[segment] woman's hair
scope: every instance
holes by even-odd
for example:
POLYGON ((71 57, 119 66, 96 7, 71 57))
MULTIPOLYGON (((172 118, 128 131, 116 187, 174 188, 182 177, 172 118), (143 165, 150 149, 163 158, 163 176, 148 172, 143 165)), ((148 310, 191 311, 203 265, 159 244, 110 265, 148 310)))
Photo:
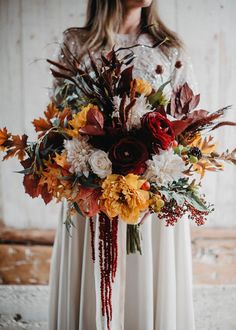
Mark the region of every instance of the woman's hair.
MULTIPOLYGON (((84 29, 86 30, 86 39, 84 42, 83 48, 96 50, 106 45, 112 46, 114 42, 113 38, 115 33, 118 33, 121 22, 122 24, 123 10, 122 0, 88 0, 87 17, 84 29)), ((160 18, 156 10, 156 1, 153 0, 150 6, 142 8, 140 27, 140 33, 145 32, 150 34, 153 38, 155 42, 161 42, 166 38, 168 38, 166 42, 161 46, 161 50, 166 54, 168 54, 170 48, 174 47, 178 48, 182 47, 182 43, 176 34, 166 27, 160 18)))

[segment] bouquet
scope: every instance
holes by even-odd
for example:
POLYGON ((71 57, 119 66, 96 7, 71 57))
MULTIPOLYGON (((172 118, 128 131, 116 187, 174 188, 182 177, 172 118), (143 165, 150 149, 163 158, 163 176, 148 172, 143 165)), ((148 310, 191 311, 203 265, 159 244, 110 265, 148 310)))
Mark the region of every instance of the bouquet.
MULTIPOLYGON (((99 220, 99 255, 101 278, 101 291, 102 313, 107 319, 108 330, 112 317, 111 294, 117 266, 117 239, 118 221, 127 222, 127 253, 141 252, 141 241, 139 229, 149 213, 157 213, 160 221, 165 221, 167 226, 173 226, 185 213, 199 225, 204 224, 206 217, 213 208, 200 193, 201 179, 207 171, 223 170, 223 161, 230 162, 236 165, 236 150, 217 153, 216 144, 210 132, 224 125, 234 125, 236 123, 220 120, 229 107, 223 108, 213 113, 197 108, 201 95, 195 95, 187 83, 173 89, 169 99, 165 93, 165 87, 171 83, 171 79, 158 86, 152 86, 149 82, 137 77, 133 78, 133 48, 128 46, 126 55, 120 56, 125 48, 114 49, 95 60, 90 53, 90 68, 84 66, 68 51, 70 57, 65 64, 49 60, 53 76, 64 81, 55 91, 55 95, 60 101, 57 105, 51 102, 44 112, 44 116, 32 121, 38 136, 36 141, 29 143, 27 135, 12 135, 6 127, 0 130, 0 150, 5 152, 3 160, 16 156, 23 167, 22 173, 25 192, 33 198, 40 196, 47 205, 53 198, 58 202, 65 198, 68 203, 68 211, 65 223, 69 231, 73 223, 72 215, 77 212, 86 217, 90 223, 93 260, 95 257, 94 236, 94 222, 99 220)), ((156 74, 162 74, 163 66, 157 65, 156 74)), ((182 63, 177 61, 174 70, 181 70, 182 63)))

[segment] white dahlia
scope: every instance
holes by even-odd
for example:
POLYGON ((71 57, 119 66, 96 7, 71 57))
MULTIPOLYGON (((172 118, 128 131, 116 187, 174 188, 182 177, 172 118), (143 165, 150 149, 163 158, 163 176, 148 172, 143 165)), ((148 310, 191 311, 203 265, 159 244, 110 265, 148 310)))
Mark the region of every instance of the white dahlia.
POLYGON ((121 97, 119 96, 114 96, 113 99, 114 110, 112 114, 112 117, 118 117, 119 119, 119 110, 121 101, 121 97))
MULTIPOLYGON (((140 128, 141 126, 141 117, 146 113, 151 111, 152 107, 149 103, 146 96, 143 94, 137 98, 135 103, 131 109, 129 111, 128 119, 126 124, 127 126, 127 130, 136 129, 140 128)), ((118 96, 113 97, 113 102, 115 110, 113 112, 112 117, 119 117, 119 111, 121 100, 122 99, 118 96)), ((127 106, 130 102, 130 98, 127 97, 124 106, 127 106)))
POLYGON ((152 110, 152 106, 149 103, 145 95, 143 93, 141 96, 137 98, 135 103, 133 107, 130 109, 127 122, 127 128, 128 130, 135 129, 139 129, 141 126, 141 117, 146 113, 151 111, 152 110))
POLYGON ((148 160, 146 163, 147 165, 147 169, 145 173, 144 172, 144 177, 151 182, 155 182, 159 185, 166 185, 170 182, 176 181, 185 175, 182 173, 185 169, 185 165, 182 159, 176 154, 174 152, 172 148, 168 149, 169 150, 163 151, 163 150, 157 155, 152 156, 152 160, 148 160))
POLYGON ((88 141, 88 137, 81 137, 78 139, 79 138, 74 138, 71 140, 66 140, 64 143, 65 149, 67 152, 67 159, 70 164, 71 164, 70 168, 70 172, 73 173, 83 173, 87 178, 89 175, 89 165, 88 161, 91 154, 94 150, 92 146, 86 141, 88 141))

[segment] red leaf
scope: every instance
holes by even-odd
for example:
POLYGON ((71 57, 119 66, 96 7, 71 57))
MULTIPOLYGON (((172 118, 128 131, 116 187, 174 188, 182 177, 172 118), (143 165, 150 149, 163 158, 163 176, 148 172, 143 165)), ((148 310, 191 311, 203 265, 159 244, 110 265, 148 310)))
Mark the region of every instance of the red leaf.
POLYGON ((171 98, 171 100, 167 107, 167 113, 173 116, 173 117, 182 119, 183 115, 190 113, 198 104, 200 100, 200 94, 196 95, 194 95, 192 90, 186 82, 184 85, 180 86, 175 90, 173 92, 171 98))
POLYGON ((122 124, 125 122, 125 113, 124 115, 125 110, 123 109, 125 109, 126 95, 125 93, 124 93, 121 100, 119 110, 119 114, 122 124))
POLYGON ((189 104, 190 111, 196 108, 200 101, 200 94, 194 96, 193 97, 190 103, 189 104))
POLYGON ((155 111, 159 113, 165 117, 167 117, 166 113, 165 108, 164 106, 157 106, 155 110, 155 111))
POLYGON ((39 177, 33 174, 27 174, 29 175, 25 175, 23 180, 23 184, 25 188, 25 192, 33 198, 39 197, 39 195, 41 195, 46 205, 47 204, 52 200, 52 194, 49 193, 47 188, 47 184, 45 184, 42 186, 38 184, 40 179, 39 177))
POLYGON ((79 131, 80 133, 89 135, 94 136, 100 136, 105 134, 104 130, 97 126, 93 125, 88 125, 84 126, 85 127, 79 129, 79 131))
POLYGON ((197 110, 192 112, 187 115, 187 118, 191 118, 195 120, 195 121, 198 120, 202 119, 207 117, 209 113, 207 110, 199 109, 201 110, 197 110))
POLYGON ((77 199, 76 201, 80 208, 82 212, 83 213, 90 217, 98 213, 100 209, 99 208, 99 198, 101 194, 101 191, 99 187, 98 189, 83 187, 81 186, 79 189, 79 194, 77 195, 77 199))
POLYGON ((183 106, 192 99, 194 95, 192 90, 187 83, 183 83, 185 84, 181 87, 180 92, 180 99, 182 106, 183 106))
POLYGON ((87 124, 90 125, 94 125, 100 127, 102 129, 103 129, 104 123, 104 119, 103 115, 100 110, 99 110, 95 107, 89 110, 87 114, 87 124))
POLYGON ((9 138, 11 136, 10 132, 9 134, 6 127, 2 128, 4 129, 0 129, 0 146, 4 144, 9 138))
POLYGON ((214 130, 220 127, 225 126, 236 126, 236 123, 234 122, 228 121, 224 121, 222 122, 221 122, 215 125, 211 130, 214 130))
POLYGON ((188 120, 181 120, 171 121, 175 136, 177 136, 181 134, 181 133, 185 131, 185 130, 189 125, 192 121, 190 118, 190 120, 186 119, 188 120))
POLYGON ((39 177, 35 175, 31 174, 27 174, 29 175, 25 175, 23 180, 23 184, 25 188, 25 192, 31 196, 33 198, 38 197, 40 193, 40 189, 38 185, 39 181, 39 177))
POLYGON ((130 91, 130 87, 132 79, 133 66, 130 66, 121 72, 121 77, 119 82, 118 89, 119 93, 122 94, 125 92, 126 92, 130 91))
POLYGON ((41 193, 40 191, 43 201, 44 199, 45 204, 47 204, 51 201, 53 197, 51 193, 48 192, 47 184, 43 184, 45 185, 41 186, 41 193))
POLYGON ((51 64, 62 70, 69 71, 67 72, 72 72, 68 67, 58 62, 50 60, 51 59, 47 59, 46 61, 51 64))
POLYGON ((94 107, 89 110, 87 114, 87 123, 84 127, 79 129, 79 132, 82 133, 94 136, 98 136, 103 135, 105 134, 103 130, 104 122, 104 118, 102 113, 101 112, 101 111, 94 107))
POLYGON ((124 112, 124 119, 125 123, 127 121, 129 112, 136 102, 136 99, 134 99, 125 107, 124 112))

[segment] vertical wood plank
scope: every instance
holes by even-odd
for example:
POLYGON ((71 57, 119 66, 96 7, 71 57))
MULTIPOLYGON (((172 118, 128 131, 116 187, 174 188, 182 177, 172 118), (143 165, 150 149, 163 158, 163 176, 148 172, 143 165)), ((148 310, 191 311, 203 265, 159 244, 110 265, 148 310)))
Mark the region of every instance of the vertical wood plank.
MULTIPOLYGON (((22 87, 24 83, 22 67, 22 42, 21 33, 22 29, 21 12, 21 0, 13 0, 7 1, 1 0, 1 29, 1 62, 0 60, 1 70, 1 90, 1 126, 7 126, 12 131, 19 134, 25 131, 24 122, 24 97, 22 93, 22 87)), ((1 164, 2 203, 3 215, 4 220, 8 219, 10 225, 20 223, 25 220, 24 211, 23 213, 25 197, 23 192, 23 188, 21 183, 22 177, 12 173, 20 167, 15 159, 1 164)))

